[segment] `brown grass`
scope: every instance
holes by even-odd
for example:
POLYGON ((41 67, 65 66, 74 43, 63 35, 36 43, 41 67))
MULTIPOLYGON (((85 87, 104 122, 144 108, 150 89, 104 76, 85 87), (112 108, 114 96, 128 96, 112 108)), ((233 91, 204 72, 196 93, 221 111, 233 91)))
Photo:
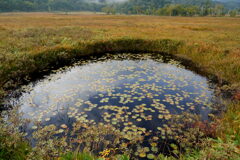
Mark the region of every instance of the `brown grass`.
MULTIPOLYGON (((230 81, 230 88, 240 89, 240 19, 227 17, 169 17, 147 16, 104 15, 96 14, 76 13, 67 15, 63 14, 49 13, 6 13, 0 15, 0 77, 0 81, 8 81, 12 72, 15 72, 14 76, 17 77, 22 72, 34 68, 34 64, 41 63, 45 63, 46 58, 49 54, 54 53, 54 49, 68 51, 75 53, 81 45, 91 45, 98 42, 101 47, 101 42, 109 42, 120 39, 142 39, 151 41, 162 39, 169 39, 177 41, 182 41, 185 43, 178 48, 178 55, 194 62, 197 66, 210 73, 215 75, 220 79, 230 81)), ((235 119, 228 118, 228 114, 234 117, 239 114, 240 103, 233 103, 230 107, 234 108, 234 112, 230 109, 226 116, 222 121, 223 127, 234 121, 231 127, 233 131, 239 132, 239 117, 235 119)), ((39 65, 42 70, 48 65, 48 61, 46 64, 39 65)), ((97 51, 98 45, 93 45, 97 51)), ((51 60, 55 60, 53 55, 51 60)), ((223 133, 224 129, 219 132, 223 133)), ((127 49, 128 44, 125 44, 127 49)))
POLYGON ((70 15, 51 13, 13 13, 9 14, 0 14, 0 53, 12 53, 14 54, 23 52, 34 53, 59 45, 65 44, 72 45, 76 45, 80 42, 88 42, 126 38, 139 38, 152 40, 161 39, 166 39, 181 40, 185 42, 189 48, 184 48, 179 54, 185 55, 196 63, 224 79, 236 83, 240 82, 240 64, 240 22, 239 18, 221 17, 169 17, 147 16, 103 15, 81 13, 69 14, 70 15), (188 49, 192 49, 190 52, 188 49))

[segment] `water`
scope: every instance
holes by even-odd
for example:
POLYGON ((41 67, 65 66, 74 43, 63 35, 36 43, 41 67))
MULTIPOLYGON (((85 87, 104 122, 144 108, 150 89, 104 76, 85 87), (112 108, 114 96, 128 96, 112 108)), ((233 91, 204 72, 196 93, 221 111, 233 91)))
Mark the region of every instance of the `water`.
MULTIPOLYGON (((59 133, 65 133, 67 128, 73 129, 72 124, 78 122, 83 124, 94 125, 101 124, 103 125, 110 124, 120 131, 124 135, 125 141, 131 141, 133 136, 142 136, 144 140, 138 148, 152 146, 144 142, 149 140, 156 139, 157 144, 154 144, 155 149, 148 151, 149 154, 162 152, 156 149, 159 139, 165 139, 168 135, 163 128, 167 126, 168 121, 172 119, 173 115, 180 115, 184 112, 199 114, 204 120, 208 120, 208 116, 213 110, 213 104, 216 99, 214 93, 213 85, 206 78, 186 69, 177 61, 160 56, 161 55, 145 54, 126 54, 106 55, 100 58, 96 58, 92 57, 91 60, 80 61, 72 66, 60 69, 42 79, 23 87, 24 92, 17 99, 11 99, 11 104, 15 106, 20 106, 19 111, 23 113, 23 118, 27 118, 39 124, 31 123, 27 126, 26 132, 30 134, 38 128, 45 126, 54 125, 59 129, 59 133)), ((142 154, 141 157, 148 156, 142 154)), ((144 151, 138 151, 139 154, 144 151)))

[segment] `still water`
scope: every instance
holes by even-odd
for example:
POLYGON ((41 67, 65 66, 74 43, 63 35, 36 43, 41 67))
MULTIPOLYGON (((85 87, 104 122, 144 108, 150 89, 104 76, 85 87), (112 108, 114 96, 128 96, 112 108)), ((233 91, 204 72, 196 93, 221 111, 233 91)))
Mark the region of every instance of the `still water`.
MULTIPOLYGON (((126 139, 131 139, 131 136, 142 136, 147 133, 148 139, 157 132, 164 138, 168 135, 162 127, 175 115, 181 114, 184 112, 194 113, 200 115, 204 120, 208 120, 208 116, 212 111, 213 104, 215 100, 213 85, 204 77, 184 68, 179 62, 159 55, 147 54, 127 54, 106 55, 99 58, 93 57, 89 60, 80 61, 72 66, 59 69, 42 79, 31 83, 23 87, 24 91, 19 98, 12 99, 11 103, 16 106, 20 106, 19 111, 23 113, 23 117, 36 122, 41 126, 54 125, 60 129, 60 132, 65 132, 66 128, 71 128, 73 123, 78 122, 94 125, 99 124, 110 124, 119 129, 124 135, 126 139)), ((27 132, 31 133, 39 127, 31 122, 28 126, 27 132)))

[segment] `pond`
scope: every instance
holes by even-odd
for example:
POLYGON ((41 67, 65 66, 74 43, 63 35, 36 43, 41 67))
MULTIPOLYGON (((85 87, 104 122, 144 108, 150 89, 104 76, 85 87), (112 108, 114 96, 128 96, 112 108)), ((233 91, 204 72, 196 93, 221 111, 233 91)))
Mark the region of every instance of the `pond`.
MULTIPOLYGON (((87 60, 82 60, 71 66, 65 67, 54 71, 50 74, 41 79, 22 87, 23 91, 19 97, 10 99, 13 106, 19 106, 19 112, 23 112, 23 118, 33 120, 27 125, 25 130, 30 137, 33 132, 45 126, 54 125, 58 130, 58 136, 63 134, 72 130, 76 123, 87 124, 87 126, 102 125, 111 125, 122 134, 122 139, 118 143, 127 148, 134 137, 140 137, 142 141, 135 146, 134 152, 136 156, 152 158, 152 155, 162 152, 164 152, 162 146, 163 140, 168 138, 171 133, 174 132, 168 124, 175 115, 180 115, 185 112, 200 115, 202 120, 209 120, 209 116, 214 110, 214 104, 217 100, 214 91, 214 85, 205 77, 186 69, 180 62, 159 54, 148 53, 140 54, 135 54, 126 53, 122 54, 106 54, 100 57, 92 57, 87 60)), ((70 137, 77 137, 76 135, 70 134, 66 135, 70 137)))

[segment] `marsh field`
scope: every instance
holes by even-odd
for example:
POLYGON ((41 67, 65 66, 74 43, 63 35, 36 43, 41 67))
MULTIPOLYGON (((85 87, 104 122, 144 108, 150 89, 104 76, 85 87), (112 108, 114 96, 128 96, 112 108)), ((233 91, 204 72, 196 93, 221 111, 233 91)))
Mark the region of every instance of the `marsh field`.
POLYGON ((130 15, 114 15, 96 14, 88 12, 50 13, 37 12, 29 13, 0 13, 0 95, 1 99, 0 138, 0 159, 61 159, 65 160, 112 159, 126 160, 131 159, 217 159, 221 160, 230 159, 235 160, 240 159, 240 34, 240 17, 177 17, 130 15))

